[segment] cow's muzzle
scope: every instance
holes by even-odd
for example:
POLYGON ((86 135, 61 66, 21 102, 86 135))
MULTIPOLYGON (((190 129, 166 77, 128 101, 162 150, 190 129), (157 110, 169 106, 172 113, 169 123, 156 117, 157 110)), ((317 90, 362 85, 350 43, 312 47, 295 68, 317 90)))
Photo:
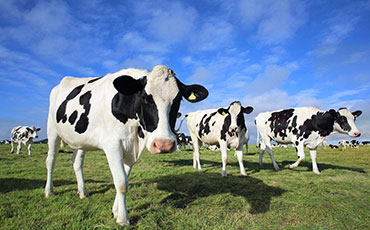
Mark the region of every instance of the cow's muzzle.
POLYGON ((175 142, 171 140, 164 140, 160 139, 158 140, 154 140, 151 145, 150 147, 150 151, 153 153, 169 153, 174 151, 175 149, 175 142))

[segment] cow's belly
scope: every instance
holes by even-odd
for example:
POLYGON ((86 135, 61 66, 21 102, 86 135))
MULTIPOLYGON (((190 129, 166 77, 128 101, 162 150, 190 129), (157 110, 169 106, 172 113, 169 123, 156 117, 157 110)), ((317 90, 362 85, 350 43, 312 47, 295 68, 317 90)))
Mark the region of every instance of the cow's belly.
POLYGON ((279 136, 275 137, 276 136, 272 135, 269 137, 276 142, 282 144, 289 144, 294 142, 296 138, 288 135, 287 137, 283 137, 279 136))
POLYGON ((204 143, 212 145, 217 144, 218 144, 219 140, 219 139, 218 135, 215 135, 211 133, 209 134, 201 137, 197 137, 204 143))

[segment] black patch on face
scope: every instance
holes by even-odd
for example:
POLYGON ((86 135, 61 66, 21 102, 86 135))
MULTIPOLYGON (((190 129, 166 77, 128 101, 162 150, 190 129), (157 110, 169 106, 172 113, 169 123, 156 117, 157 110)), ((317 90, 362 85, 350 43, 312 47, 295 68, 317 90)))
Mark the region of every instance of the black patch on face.
POLYGON ((215 120, 212 124, 212 126, 214 126, 216 122, 215 120))
POLYGON ((103 77, 99 77, 95 78, 91 80, 88 81, 88 83, 92 83, 102 78, 103 77))
POLYGON ((80 105, 82 105, 85 111, 81 114, 80 118, 77 122, 75 127, 75 131, 81 134, 85 132, 87 130, 89 122, 88 116, 90 111, 91 106, 90 101, 92 94, 91 96, 91 91, 88 91, 80 97, 79 101, 80 103, 80 105))
POLYGON ((212 112, 214 113, 209 114, 208 118, 206 113, 201 120, 200 124, 199 125, 199 132, 198 132, 200 139, 203 136, 205 136, 209 134, 211 130, 210 129, 210 125, 209 123, 211 119, 217 112, 212 112))
POLYGON ((145 136, 141 127, 140 125, 138 128, 138 136, 142 139, 144 139, 145 136))
POLYGON ((241 110, 237 116, 237 126, 240 127, 241 130, 246 130, 246 128, 244 116, 243 112, 241 110))
POLYGON ((182 97, 180 93, 178 93, 176 97, 174 99, 171 106, 169 117, 170 127, 172 131, 173 133, 175 129, 176 120, 179 116, 178 117, 178 113, 180 106, 182 97))
POLYGON ((351 127, 348 122, 348 119, 344 116, 339 115, 337 119, 336 120, 336 121, 344 131, 350 131, 351 129, 351 127))
POLYGON ((57 111, 56 118, 58 124, 61 120, 63 124, 64 123, 67 121, 66 108, 68 101, 69 101, 76 97, 81 91, 84 85, 80 85, 73 89, 71 92, 61 104, 59 107, 57 111))
POLYGON ((225 117, 223 127, 222 125, 221 135, 221 139, 225 141, 226 141, 226 134, 228 133, 231 122, 231 116, 229 115, 225 117))
POLYGON ((287 136, 289 122, 289 119, 293 116, 294 110, 295 109, 289 109, 281 111, 272 113, 270 118, 267 120, 271 122, 270 124, 270 128, 272 132, 273 130, 275 137, 281 136, 280 137, 284 140, 287 136))
POLYGON ((124 95, 118 92, 114 97, 112 101, 112 113, 118 120, 124 124, 126 124, 129 119, 135 119, 139 118, 140 123, 144 130, 152 132, 156 129, 159 121, 157 108, 152 96, 147 94, 144 90, 144 92, 138 92, 134 94, 130 95, 124 95))
POLYGON ((68 120, 71 125, 73 125, 75 122, 77 118, 78 114, 79 113, 75 110, 70 116, 68 120))
POLYGON ((333 127, 335 119, 331 113, 329 112, 324 112, 326 113, 321 112, 317 112, 317 114, 313 114, 311 118, 306 120, 299 128, 299 132, 297 136, 297 137, 301 137, 306 139, 310 136, 312 132, 318 132, 320 136, 324 137, 329 135, 333 130, 333 127))

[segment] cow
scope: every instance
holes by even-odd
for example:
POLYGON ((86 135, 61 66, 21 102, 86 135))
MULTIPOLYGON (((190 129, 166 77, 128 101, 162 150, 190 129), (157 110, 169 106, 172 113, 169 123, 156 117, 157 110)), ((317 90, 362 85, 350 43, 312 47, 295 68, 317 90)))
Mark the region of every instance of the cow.
POLYGON ((364 146, 370 146, 370 141, 363 141, 362 144, 364 146))
POLYGON ((187 140, 188 142, 188 140, 187 136, 183 133, 180 133, 176 135, 177 139, 178 148, 180 149, 182 147, 185 149, 188 144, 187 140))
POLYGON ((197 169, 200 173, 202 171, 199 156, 199 149, 202 142, 211 145, 219 144, 222 158, 222 168, 221 175, 226 177, 227 151, 227 147, 229 146, 236 149, 235 153, 238 159, 241 174, 246 175, 245 169, 243 163, 243 145, 248 143, 249 138, 244 118, 244 113, 249 114, 254 110, 251 106, 243 107, 240 102, 236 101, 231 103, 228 108, 223 108, 203 110, 188 113, 182 118, 179 129, 180 129, 181 125, 185 118, 187 118, 187 125, 193 144, 193 167, 197 169))
POLYGON ((329 147, 332 149, 339 149, 339 146, 335 145, 329 144, 329 147))
POLYGON ((28 149, 28 155, 31 155, 31 147, 34 138, 38 138, 37 133, 37 132, 41 130, 40 128, 36 128, 33 126, 16 126, 18 127, 14 127, 11 131, 10 137, 11 147, 11 153, 15 152, 14 151, 14 143, 18 144, 17 147, 17 154, 20 154, 22 144, 24 144, 28 149))
POLYGON ((325 151, 327 144, 327 143, 325 139, 322 141, 322 146, 325 151))
POLYGON ((128 191, 128 177, 132 168, 146 147, 152 154, 169 153, 176 150, 176 137, 174 133, 176 119, 182 97, 193 104, 204 99, 208 96, 208 92, 202 85, 186 85, 180 81, 169 67, 160 65, 154 67, 151 71, 129 68, 100 77, 80 78, 66 77, 50 92, 50 102, 47 127, 48 143, 48 155, 46 160, 47 174, 47 180, 45 188, 45 197, 53 196, 53 184, 52 180, 60 139, 74 149, 73 159, 73 167, 76 175, 79 197, 84 198, 88 195, 83 176, 83 162, 86 151, 99 149, 105 152, 113 179, 116 194, 112 210, 113 216, 119 225, 130 225, 126 205, 126 195, 128 191))
POLYGON ((341 147, 341 151, 343 151, 347 148, 345 147, 349 147, 349 145, 346 141, 342 140, 338 142, 339 146, 341 147))
POLYGON ((351 148, 355 148, 358 149, 359 147, 359 141, 355 140, 351 140, 350 144, 349 144, 351 148))
POLYGON ((262 165, 262 159, 264 151, 266 150, 270 156, 275 170, 279 170, 279 167, 274 159, 270 141, 273 140, 279 143, 292 143, 296 148, 298 156, 298 160, 293 164, 288 167, 291 168, 296 168, 305 159, 304 148, 305 147, 309 148, 312 162, 313 172, 317 174, 320 174, 316 161, 316 151, 317 147, 324 139, 332 133, 342 133, 354 137, 358 137, 361 135, 354 122, 358 116, 360 116, 362 112, 358 110, 352 113, 346 108, 341 108, 337 111, 331 109, 328 111, 324 111, 311 107, 300 107, 300 108, 280 110, 281 111, 266 112, 258 114, 255 119, 255 123, 257 127, 257 144, 259 141, 259 133, 261 136, 262 142, 261 144, 259 160, 259 164, 262 165))

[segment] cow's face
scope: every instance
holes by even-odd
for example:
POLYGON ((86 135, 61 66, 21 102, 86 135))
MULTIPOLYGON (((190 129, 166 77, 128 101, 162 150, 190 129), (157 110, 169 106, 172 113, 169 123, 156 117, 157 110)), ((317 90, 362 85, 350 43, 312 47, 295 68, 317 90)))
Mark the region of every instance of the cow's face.
POLYGON ((342 108, 337 111, 336 119, 334 125, 335 130, 341 133, 347 134, 350 136, 354 137, 358 137, 361 135, 360 131, 356 128, 355 122, 356 118, 362 114, 362 112, 358 110, 352 113, 346 108, 342 108))
POLYGON ((229 107, 226 109, 222 109, 224 108, 219 109, 218 112, 223 115, 228 115, 229 117, 230 118, 226 118, 230 120, 229 132, 237 132, 241 130, 238 130, 245 127, 245 125, 244 117, 243 113, 250 114, 253 110, 253 108, 249 106, 244 108, 241 104, 240 102, 236 101, 231 103, 229 107))
MULTIPOLYGON (((181 101, 183 97, 190 102, 197 102, 204 99, 208 96, 208 91, 203 87, 199 85, 185 85, 178 80, 172 70, 165 66, 156 66, 147 76, 137 80, 129 76, 122 76, 115 79, 113 83, 115 87, 121 95, 117 95, 122 99, 114 99, 112 109, 116 118, 122 121, 122 117, 120 118, 122 111, 114 111, 118 108, 113 108, 115 103, 119 100, 123 100, 131 102, 133 111, 127 112, 135 114, 134 118, 139 120, 138 135, 141 138, 146 138, 146 146, 149 151, 153 153, 159 153, 172 152, 176 150, 176 137, 174 134, 174 128, 181 101)), ((123 109, 122 106, 117 109, 123 109)))
POLYGON ((39 128, 32 127, 28 129, 28 137, 31 138, 38 138, 37 133, 39 130, 40 132, 40 128, 39 128))

